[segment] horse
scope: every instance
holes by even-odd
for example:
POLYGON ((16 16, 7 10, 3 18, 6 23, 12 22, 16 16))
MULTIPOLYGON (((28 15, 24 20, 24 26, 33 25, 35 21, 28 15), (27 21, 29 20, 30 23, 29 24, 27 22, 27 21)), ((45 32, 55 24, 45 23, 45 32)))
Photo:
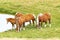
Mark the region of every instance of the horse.
POLYGON ((16 30, 18 30, 19 26, 18 25, 18 18, 22 16, 23 16, 23 14, 19 12, 18 11, 15 15, 16 26, 16 30))
POLYGON ((12 25, 12 30, 14 28, 14 24, 16 24, 15 19, 16 18, 6 18, 7 22, 7 25, 9 21, 12 25))
MULTIPOLYGON (((17 23, 16 30, 17 32, 21 31, 22 26, 25 22, 25 16, 24 16, 17 17, 17 21, 16 19, 17 23)), ((24 24, 24 26, 25 26, 25 25, 24 24)), ((25 28, 24 29, 25 31, 25 28)))
POLYGON ((37 16, 37 27, 39 27, 39 28, 42 27, 42 23, 44 22, 45 23, 45 28, 47 25, 46 24, 47 24, 47 22, 49 22, 51 28, 51 16, 50 13, 44 13, 44 14, 41 13, 37 16), (39 26, 40 26, 40 27, 39 26))
POLYGON ((25 19, 25 21, 23 24, 24 30, 25 30, 25 22, 26 22, 29 22, 31 26, 31 22, 32 20, 33 25, 33 27, 36 20, 36 18, 34 14, 29 14, 31 13, 24 15, 25 19))
POLYGON ((31 25, 31 19, 34 25, 35 18, 34 15, 30 14, 25 14, 27 15, 23 15, 19 17, 16 17, 16 22, 17 20, 16 25, 17 23, 16 29, 19 33, 19 30, 21 30, 21 26, 23 25, 25 31, 25 22, 30 22, 31 25))
POLYGON ((26 22, 30 22, 31 25, 31 19, 33 24, 33 26, 36 18, 34 14, 29 14, 31 13, 25 15, 26 22))

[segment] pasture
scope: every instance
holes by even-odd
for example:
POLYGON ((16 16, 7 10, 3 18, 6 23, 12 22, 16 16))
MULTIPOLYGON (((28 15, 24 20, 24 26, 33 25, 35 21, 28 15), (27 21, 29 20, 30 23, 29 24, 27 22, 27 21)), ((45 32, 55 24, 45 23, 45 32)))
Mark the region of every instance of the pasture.
POLYGON ((42 27, 42 29, 37 29, 36 27, 36 23, 33 27, 33 25, 30 25, 26 26, 26 30, 24 30, 20 32, 17 33, 15 30, 11 31, 4 32, 0 33, 0 38, 5 37, 9 37, 16 38, 14 37, 21 38, 52 38, 56 37, 60 38, 60 0, 36 0, 38 1, 34 0, 1 0, 0 3, 0 13, 2 13, 3 15, 3 13, 15 15, 16 12, 22 12, 23 14, 30 13, 34 13, 36 16, 40 13, 46 12, 50 12, 52 17, 52 18, 51 22, 52 20, 51 26, 52 24, 51 29, 48 25, 45 29, 45 27, 42 27))

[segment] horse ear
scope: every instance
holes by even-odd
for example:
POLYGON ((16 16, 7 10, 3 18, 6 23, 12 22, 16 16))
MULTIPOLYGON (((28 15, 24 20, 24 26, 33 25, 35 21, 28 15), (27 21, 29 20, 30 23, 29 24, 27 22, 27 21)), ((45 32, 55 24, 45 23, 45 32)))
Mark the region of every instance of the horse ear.
POLYGON ((16 12, 16 14, 17 14, 21 12, 16 12))
POLYGON ((17 14, 17 13, 16 12, 16 14, 17 14))
POLYGON ((17 15, 19 12, 16 12, 17 15))

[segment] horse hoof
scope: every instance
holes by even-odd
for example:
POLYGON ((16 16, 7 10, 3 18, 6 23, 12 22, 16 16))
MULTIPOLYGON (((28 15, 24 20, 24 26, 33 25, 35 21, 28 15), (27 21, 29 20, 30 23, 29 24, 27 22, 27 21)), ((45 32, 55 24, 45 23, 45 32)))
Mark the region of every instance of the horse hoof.
POLYGON ((49 26, 51 27, 51 23, 49 26))
POLYGON ((15 31, 18 32, 20 31, 15 31))
POLYGON ((47 25, 44 25, 45 28, 47 25))
POLYGON ((25 30, 25 28, 22 29, 25 30))
POLYGON ((41 28, 40 28, 41 30, 43 29, 41 28))

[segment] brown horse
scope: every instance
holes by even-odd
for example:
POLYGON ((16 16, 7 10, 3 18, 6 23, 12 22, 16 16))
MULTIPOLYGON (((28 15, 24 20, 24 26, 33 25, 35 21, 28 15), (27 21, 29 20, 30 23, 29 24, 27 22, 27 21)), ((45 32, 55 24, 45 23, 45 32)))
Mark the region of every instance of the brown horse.
POLYGON ((17 12, 15 15, 16 25, 16 30, 19 31, 20 29, 18 25, 19 25, 18 22, 19 24, 18 20, 21 16, 25 16, 21 13, 17 12))
POLYGON ((30 24, 32 19, 34 25, 35 18, 34 15, 30 14, 25 14, 27 15, 23 15, 19 17, 15 16, 17 17, 15 17, 17 22, 16 23, 16 29, 19 33, 19 30, 21 30, 21 26, 23 25, 25 31, 25 22, 29 22, 30 20, 30 24))
POLYGON ((30 22, 30 25, 32 20, 33 26, 36 20, 34 19, 36 18, 34 14, 27 14, 23 16, 25 17, 25 21, 23 24, 23 26, 25 31, 25 22, 30 22))
POLYGON ((35 17, 36 18, 34 14, 26 14, 25 17, 26 22, 30 22, 31 25, 31 19, 32 21, 34 26, 35 17))
POLYGON ((38 26, 42 27, 42 23, 44 22, 45 23, 45 27, 48 26, 46 25, 48 20, 49 23, 51 28, 51 15, 48 13, 43 13, 45 14, 40 13, 37 18, 37 26, 40 27, 38 26))
POLYGON ((9 21, 12 25, 12 30, 14 28, 14 24, 16 24, 15 21, 15 19, 13 18, 8 18, 6 19, 8 24, 9 21))
MULTIPOLYGON (((21 16, 17 18, 17 25, 16 30, 17 32, 21 31, 22 26, 25 22, 25 16, 21 16)), ((24 26, 25 26, 25 25, 24 24, 24 26)), ((25 28, 24 29, 25 31, 25 28)))

